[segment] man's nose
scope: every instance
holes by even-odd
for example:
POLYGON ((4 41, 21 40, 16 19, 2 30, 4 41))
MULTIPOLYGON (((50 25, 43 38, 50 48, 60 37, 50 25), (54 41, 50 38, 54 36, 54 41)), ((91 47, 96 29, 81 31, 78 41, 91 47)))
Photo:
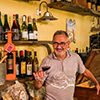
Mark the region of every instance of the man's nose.
POLYGON ((57 48, 62 48, 60 44, 59 45, 58 43, 57 48))

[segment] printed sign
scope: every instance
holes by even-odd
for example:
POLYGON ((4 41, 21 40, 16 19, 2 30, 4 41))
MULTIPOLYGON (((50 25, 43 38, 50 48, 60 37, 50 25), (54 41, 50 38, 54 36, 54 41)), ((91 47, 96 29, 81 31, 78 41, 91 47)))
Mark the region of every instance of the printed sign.
POLYGON ((5 50, 10 53, 12 51, 14 47, 10 44, 9 44, 5 50))

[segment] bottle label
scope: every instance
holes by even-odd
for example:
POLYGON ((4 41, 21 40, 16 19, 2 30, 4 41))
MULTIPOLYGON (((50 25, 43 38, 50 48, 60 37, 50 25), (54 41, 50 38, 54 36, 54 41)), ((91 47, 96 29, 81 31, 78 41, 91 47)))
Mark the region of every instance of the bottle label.
POLYGON ((7 69, 9 70, 13 69, 13 59, 7 59, 7 69))
POLYGON ((32 64, 27 64, 27 75, 32 75, 32 64))
POLYGON ((22 38, 27 38, 28 40, 28 31, 23 31, 22 34, 22 38))
POLYGON ((25 74, 26 72, 26 62, 21 62, 21 74, 25 74))
POLYGON ((34 39, 33 33, 29 33, 29 39, 34 39))
POLYGON ((27 100, 26 95, 24 91, 21 91, 20 96, 20 100, 27 100))
POLYGON ((34 72, 38 71, 39 67, 38 69, 38 64, 35 63, 35 67, 34 65, 35 69, 34 71, 36 71, 34 72))
POLYGON ((13 32, 17 32, 14 34, 12 34, 13 38, 13 40, 19 40, 19 30, 17 29, 12 29, 13 32))
POLYGON ((16 75, 19 75, 19 64, 16 64, 16 75))
POLYGON ((34 39, 38 39, 38 32, 35 30, 33 34, 34 39))

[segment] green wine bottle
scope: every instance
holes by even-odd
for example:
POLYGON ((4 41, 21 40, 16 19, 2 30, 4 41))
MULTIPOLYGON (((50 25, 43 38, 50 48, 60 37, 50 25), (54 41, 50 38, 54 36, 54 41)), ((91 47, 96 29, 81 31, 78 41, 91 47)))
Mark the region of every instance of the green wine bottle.
POLYGON ((19 20, 19 16, 20 15, 16 14, 16 22, 18 27, 19 33, 19 41, 20 39, 20 27, 19 20))
POLYGON ((28 28, 26 24, 26 17, 27 16, 23 15, 23 22, 21 26, 21 33, 20 40, 28 40, 28 28))
MULTIPOLYGON (((0 40, 2 40, 2 36, 3 28, 1 18, 1 11, 0 14, 0 40)), ((3 33, 3 35, 4 35, 4 34, 3 33)))
MULTIPOLYGON (((4 17, 5 21, 4 19, 4 32, 7 32, 10 30, 10 29, 7 18, 7 14, 5 14, 4 17)), ((7 33, 6 33, 4 37, 4 40, 7 40, 7 33)))
POLYGON ((33 29, 31 21, 31 16, 29 16, 28 19, 28 40, 33 40, 33 29))

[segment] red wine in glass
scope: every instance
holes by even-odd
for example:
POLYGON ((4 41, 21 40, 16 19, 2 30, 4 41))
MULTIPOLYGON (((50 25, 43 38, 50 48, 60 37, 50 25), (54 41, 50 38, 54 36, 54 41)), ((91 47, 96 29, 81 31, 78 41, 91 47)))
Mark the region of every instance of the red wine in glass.
POLYGON ((43 72, 44 72, 50 69, 50 66, 46 66, 42 67, 43 72))

